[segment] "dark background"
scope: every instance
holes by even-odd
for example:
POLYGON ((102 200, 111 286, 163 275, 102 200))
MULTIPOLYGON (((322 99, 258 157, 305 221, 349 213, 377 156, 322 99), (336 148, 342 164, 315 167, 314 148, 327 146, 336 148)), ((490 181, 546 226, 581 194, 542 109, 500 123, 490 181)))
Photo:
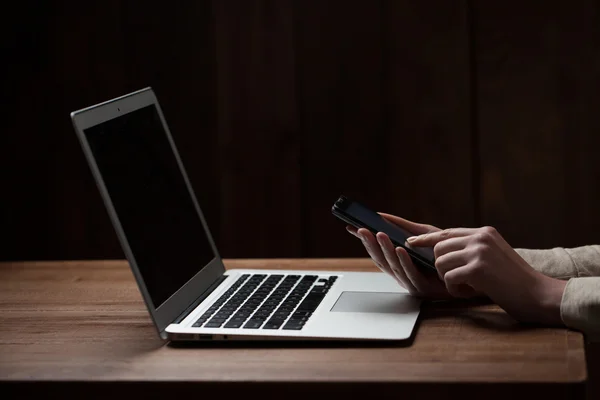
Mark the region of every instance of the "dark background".
POLYGON ((0 260, 122 258, 122 252, 70 122, 69 112, 148 86, 154 87, 223 257, 341 257, 366 255, 329 211, 340 193, 362 200, 374 208, 443 227, 494 225, 514 247, 575 246, 600 242, 599 179, 600 75, 600 5, 598 1, 545 1, 203 0, 133 2, 108 0, 97 2, 18 1, 0 16, 2 107, 0 138, 1 225, 0 260))

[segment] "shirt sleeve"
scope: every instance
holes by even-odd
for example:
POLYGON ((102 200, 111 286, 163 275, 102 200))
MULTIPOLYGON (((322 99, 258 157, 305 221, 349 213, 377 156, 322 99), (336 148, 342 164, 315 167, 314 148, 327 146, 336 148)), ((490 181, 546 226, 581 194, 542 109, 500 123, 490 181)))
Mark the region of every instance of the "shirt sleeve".
POLYGON ((519 255, 535 269, 547 276, 560 279, 567 279, 577 277, 581 277, 600 276, 600 245, 592 245, 573 248, 556 248, 544 250, 522 249, 515 249, 519 255))
POLYGON ((574 248, 556 248, 545 250, 516 249, 517 253, 536 270, 550 277, 569 280, 564 291, 561 303, 561 318, 567 327, 583 331, 591 339, 596 340, 600 339, 600 245, 591 245, 574 248))
POLYGON ((585 332, 589 339, 596 341, 600 338, 600 277, 582 277, 570 279, 567 284, 562 298, 560 310, 562 320, 566 326, 585 332))

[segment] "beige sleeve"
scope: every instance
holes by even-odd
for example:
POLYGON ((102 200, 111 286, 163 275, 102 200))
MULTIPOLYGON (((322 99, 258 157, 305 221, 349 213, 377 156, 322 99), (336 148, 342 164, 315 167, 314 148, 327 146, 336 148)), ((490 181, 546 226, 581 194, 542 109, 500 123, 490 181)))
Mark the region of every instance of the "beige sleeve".
POLYGON ((561 303, 561 318, 566 326, 584 332, 590 340, 598 341, 600 338, 600 277, 582 277, 569 280, 564 291, 561 303))
POLYGON ((545 250, 515 249, 519 255, 535 269, 548 276, 560 279, 568 279, 574 277, 579 277, 600 276, 600 245, 591 245, 574 248, 556 248, 545 250))
POLYGON ((569 279, 564 292, 561 303, 561 317, 566 326, 582 331, 587 334, 589 339, 598 340, 600 336, 600 245, 591 245, 571 249, 559 248, 544 250, 516 249, 517 253, 535 269, 548 276, 560 279, 569 279))

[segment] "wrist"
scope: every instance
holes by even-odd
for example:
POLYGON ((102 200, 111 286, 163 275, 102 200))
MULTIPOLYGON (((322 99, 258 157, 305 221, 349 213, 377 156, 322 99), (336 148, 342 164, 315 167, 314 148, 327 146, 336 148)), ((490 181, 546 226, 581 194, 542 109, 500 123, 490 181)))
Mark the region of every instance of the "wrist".
POLYGON ((537 301, 540 311, 540 322, 551 325, 564 325, 561 317, 560 310, 562 299, 567 282, 566 281, 553 278, 543 275, 536 295, 537 301))

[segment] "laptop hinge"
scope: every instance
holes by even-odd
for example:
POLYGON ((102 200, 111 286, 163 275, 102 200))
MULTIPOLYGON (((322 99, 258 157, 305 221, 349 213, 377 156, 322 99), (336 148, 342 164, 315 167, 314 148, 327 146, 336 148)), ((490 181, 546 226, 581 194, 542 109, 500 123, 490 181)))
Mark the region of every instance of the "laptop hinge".
POLYGON ((187 308, 171 323, 178 324, 184 319, 203 301, 229 276, 227 275, 223 275, 218 279, 209 287, 187 308))

